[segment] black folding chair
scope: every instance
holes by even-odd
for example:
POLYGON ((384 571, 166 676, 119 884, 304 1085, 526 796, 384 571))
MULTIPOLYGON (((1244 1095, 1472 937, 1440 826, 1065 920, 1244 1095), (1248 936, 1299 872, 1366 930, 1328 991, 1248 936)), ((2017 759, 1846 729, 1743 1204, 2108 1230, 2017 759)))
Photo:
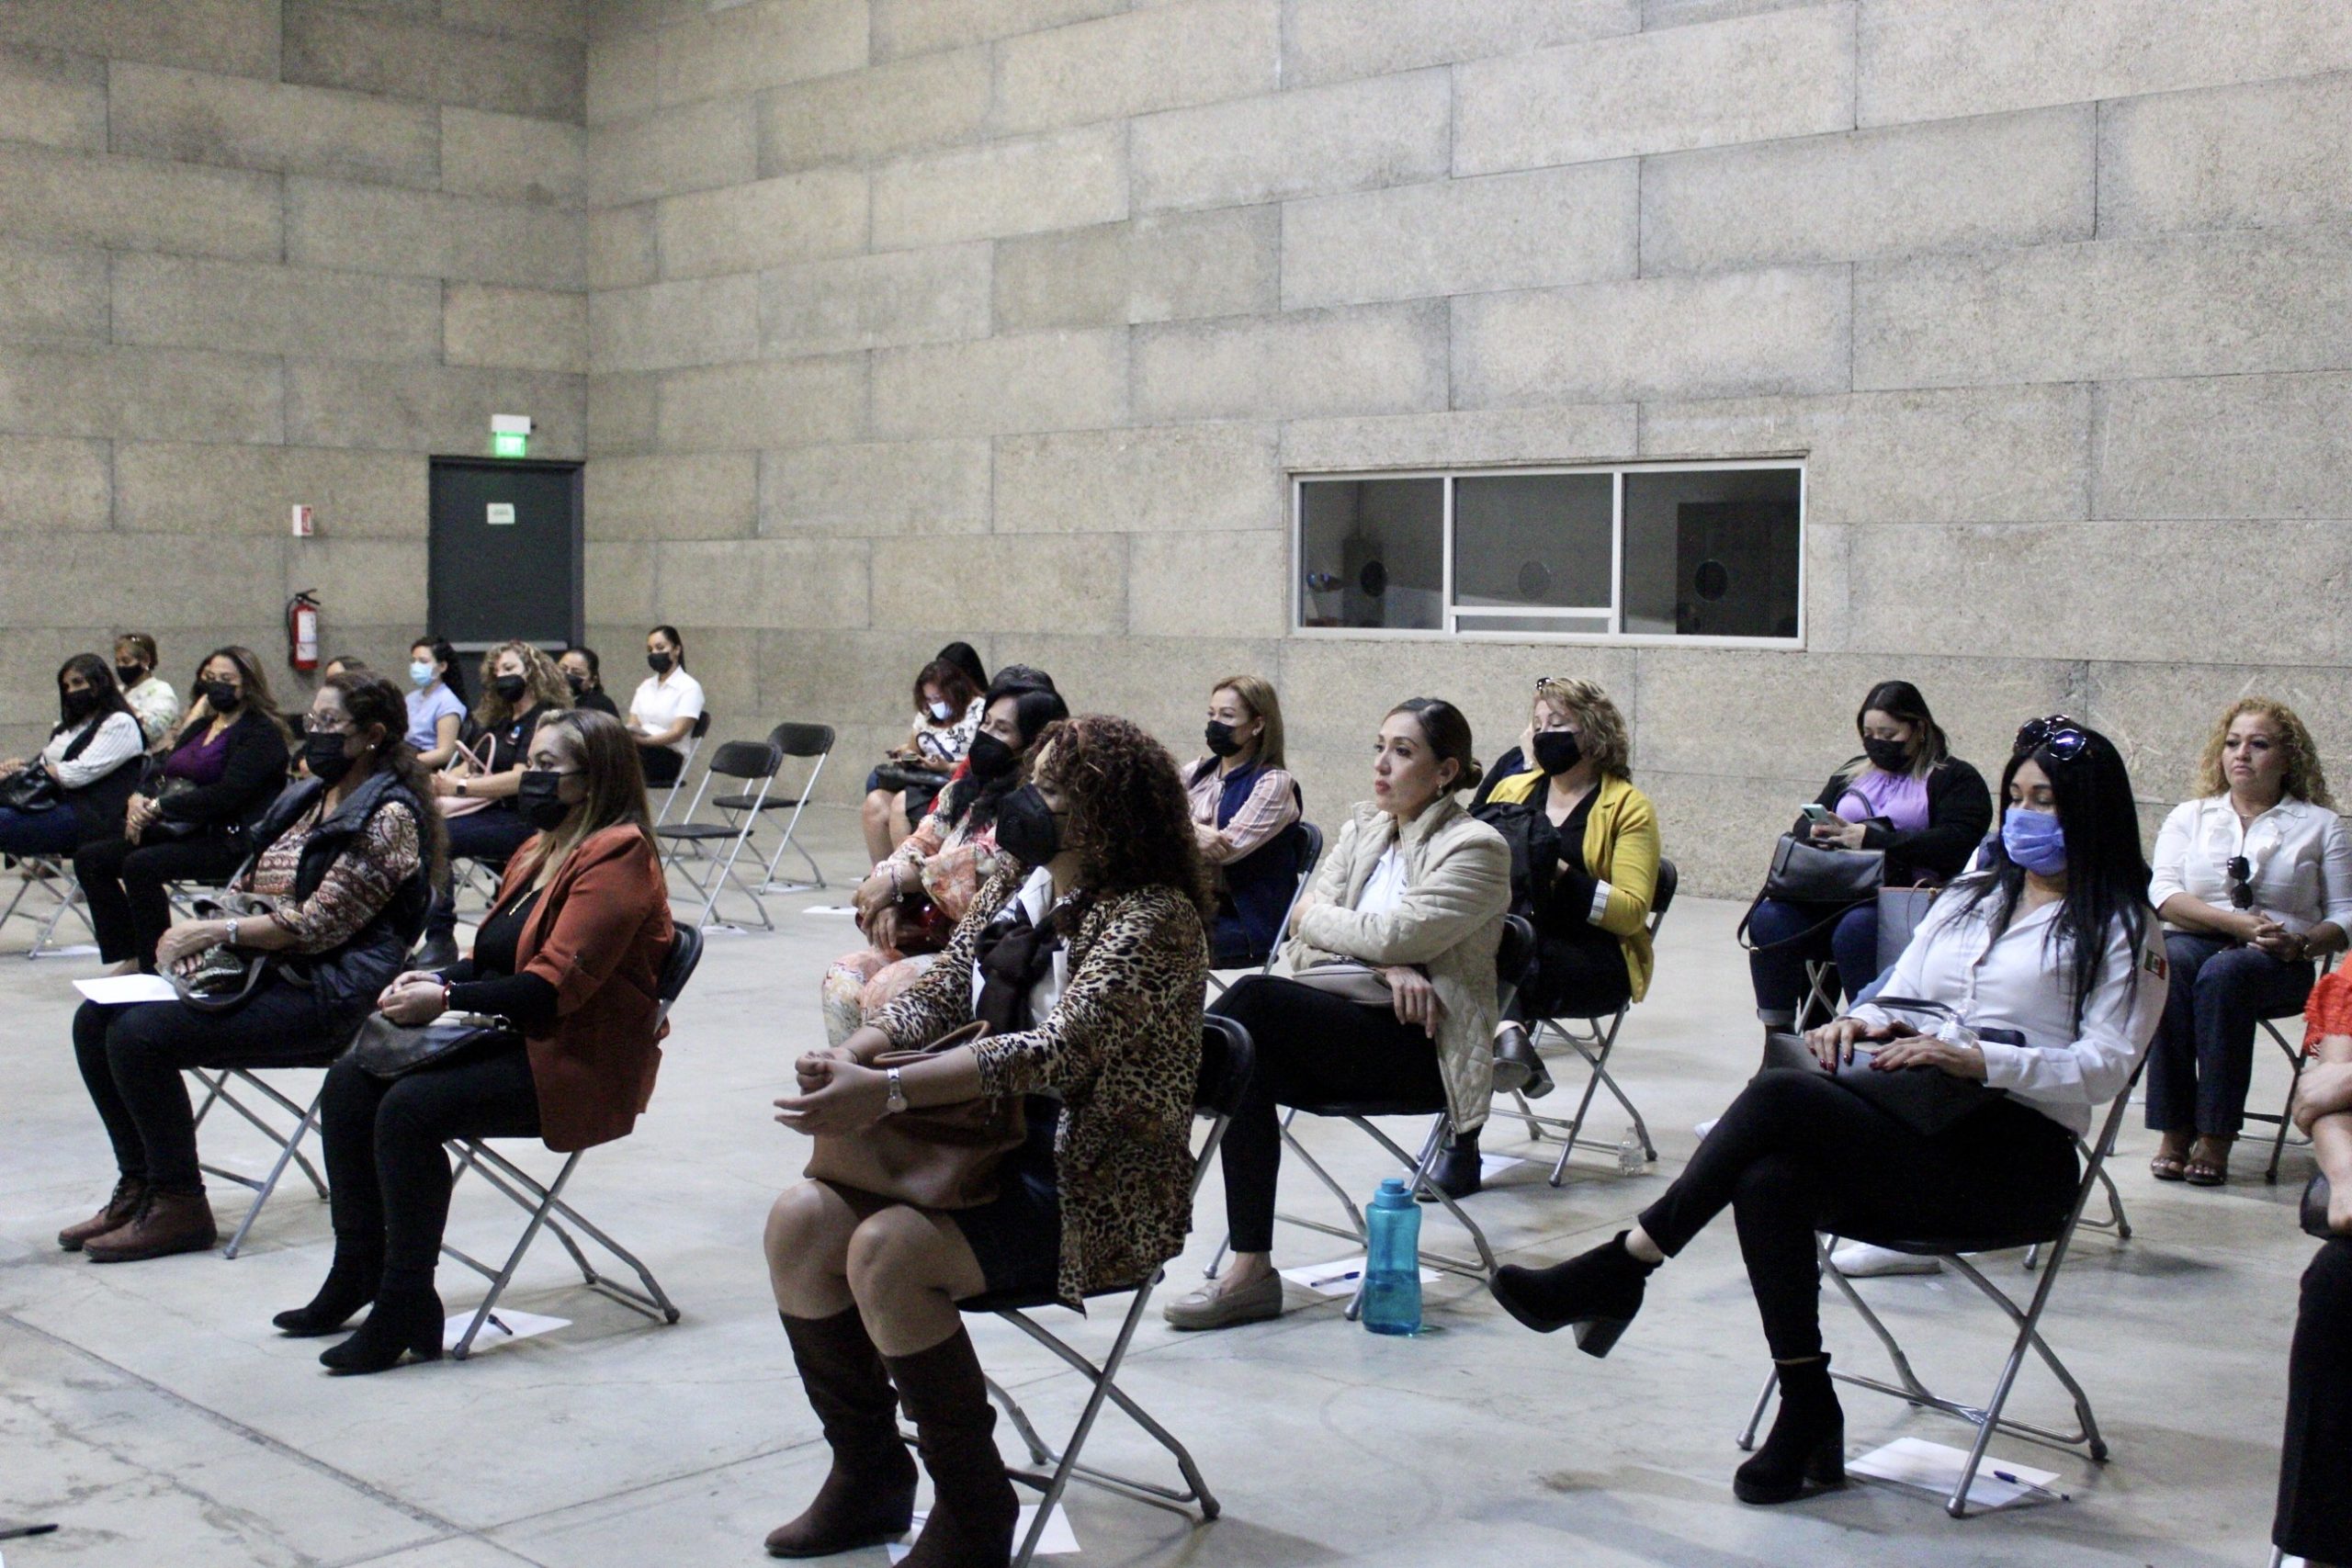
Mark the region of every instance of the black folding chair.
POLYGON ((63 951, 52 946, 58 925, 69 912, 78 919, 95 942, 96 932, 69 854, 14 855, 17 886, 4 910, 0 908, 0 924, 16 918, 36 924, 37 935, 24 957, 36 959, 63 951), (28 896, 37 888, 51 901, 45 912, 24 906, 28 896))
MULTIPOLYGON (((289 1165, 298 1166, 322 1202, 329 1197, 324 1179, 300 1147, 318 1122, 323 1077, 306 1103, 294 1100, 258 1076, 258 1069, 237 1067, 198 1067, 185 1069, 206 1089, 192 1123, 198 1131, 215 1105, 222 1106, 244 1120, 275 1145, 278 1152, 266 1176, 257 1178, 206 1162, 199 1168, 206 1173, 250 1190, 255 1195, 223 1250, 224 1258, 234 1260, 289 1165), (248 1090, 295 1121, 290 1132, 283 1130, 233 1091, 232 1086, 248 1090)), ((332 1061, 332 1054, 306 1066, 311 1070, 324 1069, 332 1061)))
POLYGON ((695 760, 711 726, 713 715, 707 709, 696 716, 688 733, 686 750, 682 755, 679 771, 673 783, 667 785, 648 785, 648 797, 661 796, 655 819, 657 827, 667 822, 672 809, 690 779, 695 760))
MULTIPOLYGON (((448 1147, 458 1159, 452 1187, 470 1170, 479 1170, 483 1180, 528 1213, 528 1222, 502 1266, 493 1269, 445 1241, 441 1252, 491 1280, 490 1288, 452 1353, 456 1359, 466 1359, 523 1259, 543 1227, 553 1232, 582 1272, 586 1285, 651 1318, 674 1325, 681 1314, 645 1264, 578 1213, 561 1197, 586 1150, 571 1151, 552 1181, 543 1184, 513 1161, 492 1150, 482 1138, 453 1139, 448 1147), (603 1276, 591 1265, 572 1231, 576 1230, 636 1273, 641 1290, 603 1276)), ((657 1024, 665 1018, 701 960, 704 943, 698 928, 679 925, 659 976, 657 1024)))
POLYGON ((727 814, 730 823, 739 816, 749 815, 755 829, 761 813, 788 809, 791 813, 780 841, 767 859, 759 887, 760 893, 789 893, 826 887, 822 873, 810 853, 795 840, 797 829, 835 742, 835 730, 830 726, 788 721, 776 725, 767 739, 785 759, 815 759, 797 793, 784 795, 770 793, 725 795, 713 799, 712 806, 727 814), (812 880, 805 883, 780 883, 775 880, 776 870, 787 848, 798 853, 808 868, 812 880))
MULTIPOLYGON (((1030 1317, 1033 1309, 1057 1304, 1052 1292, 1002 1292, 970 1298, 958 1304, 965 1313, 991 1313, 1018 1328, 1088 1381, 1091 1391, 1076 1426, 1059 1452, 1045 1442, 1019 1402, 991 1378, 988 1389, 1025 1446, 1034 1470, 1012 1470, 1012 1479, 1042 1492, 1034 1521, 1012 1558, 1013 1568, 1027 1568, 1051 1515, 1071 1482, 1079 1481, 1148 1505, 1183 1513, 1197 1505, 1204 1522, 1216 1518, 1221 1509, 1186 1446, 1118 1385, 1117 1377, 1153 1292, 1166 1276, 1163 1267, 1136 1288, 1111 1349, 1099 1365, 1030 1317), (1185 1484, 1182 1490, 1101 1470, 1080 1463, 1081 1453, 1106 1400, 1117 1405, 1173 1457, 1185 1484)), ((1204 1017, 1202 1057, 1194 1100, 1196 1115, 1209 1122, 1209 1132, 1195 1157, 1190 1190, 1195 1198, 1254 1069, 1254 1050, 1246 1028, 1227 1018, 1204 1017)), ((1122 1292, 1114 1289, 1089 1293, 1089 1300, 1122 1292)))
POLYGON ((665 874, 680 866, 680 848, 711 846, 698 875, 689 875, 705 903, 695 922, 699 929, 710 925, 718 896, 729 884, 751 901, 765 931, 775 929, 763 901, 761 886, 739 875, 735 868, 760 818, 762 809, 783 761, 784 751, 773 741, 729 741, 718 748, 682 822, 655 825, 655 837, 671 847, 664 866, 665 874), (696 821, 705 795, 714 778, 732 779, 757 785, 753 793, 728 797, 750 803, 733 809, 714 802, 721 821, 696 821), (721 844, 727 846, 723 860, 718 851, 721 844))
MULTIPOLYGON (((1277 936, 1272 947, 1258 961, 1253 972, 1262 975, 1270 972, 1274 956, 1279 951, 1293 913, 1309 886, 1323 852, 1325 840, 1322 833, 1315 825, 1301 818, 1284 831, 1297 834, 1297 870, 1295 886, 1277 928, 1277 936)), ((1213 970, 1208 976, 1208 983, 1215 992, 1223 994, 1229 983, 1213 970)))

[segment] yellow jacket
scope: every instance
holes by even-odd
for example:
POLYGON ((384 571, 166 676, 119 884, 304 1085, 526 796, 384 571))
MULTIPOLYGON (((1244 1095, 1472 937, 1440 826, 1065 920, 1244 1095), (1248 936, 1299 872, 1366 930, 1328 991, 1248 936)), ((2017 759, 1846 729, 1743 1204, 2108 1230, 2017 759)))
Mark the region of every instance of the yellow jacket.
MULTIPOLYGON (((1653 805, 1628 779, 1604 774, 1587 823, 1582 847, 1585 867, 1599 881, 1592 923, 1620 939, 1635 1001, 1645 997, 1654 971, 1654 954, 1648 927, 1661 852, 1660 835, 1653 805)), ((1532 801, 1548 780, 1533 769, 1503 781, 1489 795, 1489 804, 1532 801)))

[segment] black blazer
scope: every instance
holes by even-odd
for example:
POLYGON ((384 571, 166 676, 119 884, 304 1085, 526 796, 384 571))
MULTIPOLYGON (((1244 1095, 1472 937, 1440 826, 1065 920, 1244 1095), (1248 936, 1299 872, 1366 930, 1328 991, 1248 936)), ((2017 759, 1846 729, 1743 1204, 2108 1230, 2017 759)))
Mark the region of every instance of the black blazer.
MULTIPOLYGON (((1863 847, 1885 852, 1885 886, 1908 886, 1922 881, 1947 883, 1963 872, 1991 827, 1993 813, 1989 792, 1982 775, 1971 764, 1950 757, 1932 769, 1927 780, 1928 821, 1917 829, 1896 829, 1884 818, 1866 820, 1863 847)), ((1853 761, 1830 778, 1816 803, 1832 811, 1849 784, 1853 761)), ((1801 818, 1794 831, 1804 838, 1808 827, 1801 818)))
MULTIPOLYGON (((215 784, 181 790, 161 803, 161 815, 169 821, 198 824, 204 835, 240 834, 260 819, 286 786, 289 755, 285 739, 275 724, 251 707, 241 713, 227 733, 228 750, 223 774, 215 784)), ((174 750, 195 743, 208 726, 190 725, 174 750)), ((160 764, 154 781, 160 785, 160 764)))

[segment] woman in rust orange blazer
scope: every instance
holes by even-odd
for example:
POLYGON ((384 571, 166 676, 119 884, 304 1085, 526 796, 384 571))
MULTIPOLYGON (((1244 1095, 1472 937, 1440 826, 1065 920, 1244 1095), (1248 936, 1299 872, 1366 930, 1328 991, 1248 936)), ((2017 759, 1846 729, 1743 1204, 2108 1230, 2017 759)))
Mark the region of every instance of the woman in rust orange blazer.
POLYGON ((590 709, 550 714, 535 734, 515 799, 537 834, 514 855, 468 959, 445 970, 405 973, 382 992, 378 1009, 395 1023, 424 1024, 447 1012, 501 1017, 514 1027, 506 1043, 468 1047, 395 1077, 374 1077, 347 1055, 330 1070, 322 1104, 322 1127, 332 1194, 335 1252, 328 1278, 312 1303, 274 1319, 289 1337, 335 1333, 358 1308, 374 1303, 363 1327, 320 1357, 335 1372, 372 1372, 440 1355, 444 1313, 433 1283, 452 1182, 443 1145, 456 1136, 537 1136, 558 1153, 581 1149, 627 1135, 650 1100, 659 1063, 658 977, 674 936, 634 742, 616 719, 590 709))

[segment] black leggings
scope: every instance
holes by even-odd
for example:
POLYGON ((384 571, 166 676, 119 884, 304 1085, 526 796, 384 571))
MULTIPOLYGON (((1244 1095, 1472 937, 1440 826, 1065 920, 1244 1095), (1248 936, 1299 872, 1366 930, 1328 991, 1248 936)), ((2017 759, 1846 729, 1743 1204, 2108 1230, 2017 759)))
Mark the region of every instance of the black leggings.
POLYGON ((456 1137, 533 1137, 541 1131, 537 1098, 526 1052, 519 1045, 466 1054, 445 1065, 426 1066, 393 1079, 379 1079, 345 1059, 329 1070, 322 1107, 322 1134, 331 1192, 333 1224, 340 1245, 355 1246, 363 1256, 382 1244, 385 1276, 424 1284, 434 1271, 447 1219, 452 1179, 444 1143, 456 1137))
POLYGON ((1711 1130, 1679 1179, 1639 1217, 1642 1228, 1668 1256, 1677 1255, 1725 1205, 1733 1206, 1741 1248, 1772 1357, 1784 1361, 1818 1356, 1821 1352, 1815 1231, 1871 1241, 2017 1234, 2057 1225, 2071 1204, 2080 1170, 2074 1140, 2067 1129, 2016 1099, 1996 1099, 1939 1134, 1926 1135, 1867 1103, 1824 1074, 1775 1069, 1753 1080, 1711 1130))
POLYGON ((2287 1414, 2273 1540, 2287 1554, 2329 1564, 2352 1563, 2352 1506, 2343 1483, 2352 1465, 2352 1241, 2338 1239, 2323 1244, 2302 1276, 2300 1310, 2289 1366, 2287 1414))
POLYGON ((193 1111, 182 1070, 193 1066, 321 1066, 344 1049, 355 1026, 322 1016, 310 992, 293 985, 266 983, 246 1002, 226 1013, 205 1013, 175 1001, 121 1006, 82 1003, 74 1019, 73 1038, 81 1075, 112 1144, 119 1173, 172 1192, 202 1191, 193 1111))
POLYGON ((1436 1112, 1447 1107, 1435 1044, 1419 1026, 1400 1023, 1390 1010, 1355 1003, 1286 978, 1252 976, 1235 983, 1209 1011, 1236 1020, 1250 1031, 1257 1056, 1254 1075, 1223 1138, 1220 1152, 1232 1248, 1240 1253, 1270 1252, 1282 1143, 1278 1107, 1302 1102, 1407 1100, 1436 1112))
POLYGON ((216 886, 241 866, 247 852, 243 836, 209 835, 136 845, 118 836, 85 844, 74 856, 76 875, 82 886, 103 959, 111 964, 136 957, 143 972, 153 973, 156 942, 171 922, 171 911, 165 884, 185 881, 216 886))

